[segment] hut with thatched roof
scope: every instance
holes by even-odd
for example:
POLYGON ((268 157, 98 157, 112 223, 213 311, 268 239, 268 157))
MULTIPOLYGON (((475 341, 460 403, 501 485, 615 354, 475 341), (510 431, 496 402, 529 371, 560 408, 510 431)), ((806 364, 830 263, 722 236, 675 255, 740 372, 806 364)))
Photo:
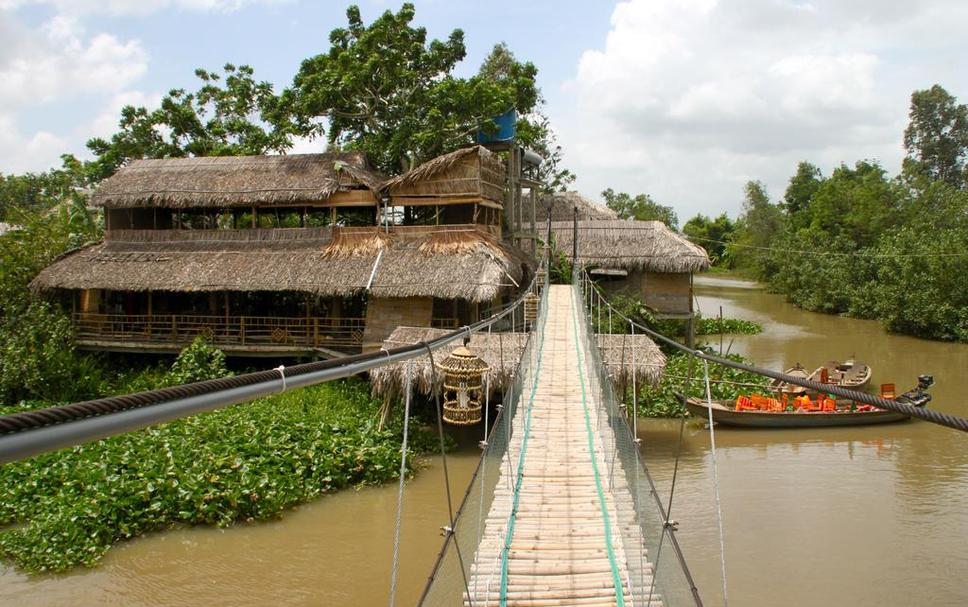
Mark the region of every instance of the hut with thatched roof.
MULTIPOLYGON (((692 272, 706 270, 711 264, 706 251, 659 221, 608 220, 586 220, 577 222, 578 262, 588 269, 591 275, 608 291, 631 291, 639 294, 643 300, 659 317, 689 319, 693 315, 692 272)), ((575 234, 573 221, 551 222, 557 250, 571 258, 575 234)))
POLYGON ((579 221, 586 220, 618 220, 618 213, 604 205, 591 201, 575 191, 563 191, 544 195, 540 199, 540 208, 544 211, 540 218, 545 218, 550 208, 552 221, 574 221, 576 207, 579 221))
POLYGON ((415 214, 414 208, 423 208, 429 211, 423 214, 429 224, 431 219, 435 225, 448 224, 473 224, 487 226, 488 230, 500 237, 501 233, 505 175, 504 163, 498 155, 481 146, 474 146, 456 150, 431 160, 387 182, 385 186, 394 207, 402 207, 415 214))
MULTIPOLYGON (((620 391, 631 384, 634 373, 638 385, 657 384, 665 368, 666 357, 651 339, 646 335, 596 334, 597 340, 610 375, 620 391)), ((527 334, 519 332, 480 332, 471 335, 468 347, 489 365, 489 370, 485 376, 485 381, 491 392, 503 392, 508 388, 525 347, 527 334)), ((407 365, 413 365, 412 373, 415 389, 424 393, 431 393, 432 376, 429 358, 425 357, 378 367, 370 372, 372 392, 388 402, 402 395, 407 365)), ((383 344, 387 349, 414 344, 440 337, 446 331, 430 328, 398 327, 383 344)), ((435 360, 440 361, 461 344, 455 344, 435 355, 435 360)), ((439 383, 441 376, 439 371, 436 375, 439 383)))
POLYGON ((389 182, 370 168, 361 153, 141 160, 121 169, 94 192, 93 203, 106 209, 105 241, 64 255, 39 274, 32 285, 36 291, 58 297, 72 309, 79 344, 87 348, 127 351, 172 352, 201 334, 231 354, 326 355, 378 348, 397 325, 454 327, 477 320, 483 308, 500 303, 529 278, 530 260, 504 243, 477 210, 493 200, 496 168, 491 153, 473 148, 433 161, 389 182), (440 213, 429 222, 424 199, 433 191, 441 194, 438 207, 465 207, 462 212, 440 213))

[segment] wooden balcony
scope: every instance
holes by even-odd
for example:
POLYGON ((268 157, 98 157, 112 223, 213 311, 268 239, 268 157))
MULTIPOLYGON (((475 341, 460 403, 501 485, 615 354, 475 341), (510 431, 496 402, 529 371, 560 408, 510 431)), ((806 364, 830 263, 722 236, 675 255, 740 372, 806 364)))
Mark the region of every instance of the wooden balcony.
POLYGON ((227 352, 252 355, 271 354, 335 354, 358 352, 361 346, 365 321, 361 318, 217 316, 179 314, 128 315, 122 314, 74 313, 73 320, 77 342, 82 347, 91 349, 154 352, 170 352, 179 350, 200 336, 227 352))
MULTIPOLYGON (((312 355, 334 356, 359 352, 363 342, 365 319, 359 318, 224 316, 177 314, 128 315, 78 312, 73 315, 76 341, 81 348, 96 350, 155 353, 178 352, 199 336, 228 353, 245 356, 291 355, 295 356, 312 355)), ((457 318, 434 318, 431 325, 438 328, 455 328, 459 325, 457 318)))

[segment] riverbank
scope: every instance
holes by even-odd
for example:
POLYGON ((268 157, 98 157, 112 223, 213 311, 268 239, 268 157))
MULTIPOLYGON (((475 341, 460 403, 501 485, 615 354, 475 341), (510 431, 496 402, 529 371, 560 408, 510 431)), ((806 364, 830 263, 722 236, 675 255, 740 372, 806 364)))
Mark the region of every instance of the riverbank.
MULTIPOLYGON (((0 485, 7 489, 0 499, 0 526, 11 525, 0 532, 0 557, 27 572, 65 571, 76 566, 95 566, 115 543, 162 529, 199 525, 222 526, 275 518, 289 508, 343 488, 380 484, 398 477, 401 424, 395 417, 384 430, 377 427, 379 402, 370 397, 368 384, 360 380, 345 380, 313 387, 36 457, 0 467, 0 485)), ((410 444, 415 454, 434 449, 436 436, 418 423, 410 444)))

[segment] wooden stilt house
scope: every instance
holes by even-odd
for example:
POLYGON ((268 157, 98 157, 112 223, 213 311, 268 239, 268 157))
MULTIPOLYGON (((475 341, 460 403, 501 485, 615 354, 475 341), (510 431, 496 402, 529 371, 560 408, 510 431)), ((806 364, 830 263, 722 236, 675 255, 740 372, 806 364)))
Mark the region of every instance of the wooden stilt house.
POLYGON ((93 203, 105 209, 105 241, 61 256, 35 279, 33 289, 61 301, 71 309, 79 345, 88 349, 173 353, 200 334, 232 355, 326 356, 377 348, 396 326, 455 327, 472 321, 493 303, 517 289, 528 273, 528 260, 500 242, 502 163, 485 149, 469 148, 436 160, 388 183, 356 153, 137 160, 104 182, 93 196, 93 203))

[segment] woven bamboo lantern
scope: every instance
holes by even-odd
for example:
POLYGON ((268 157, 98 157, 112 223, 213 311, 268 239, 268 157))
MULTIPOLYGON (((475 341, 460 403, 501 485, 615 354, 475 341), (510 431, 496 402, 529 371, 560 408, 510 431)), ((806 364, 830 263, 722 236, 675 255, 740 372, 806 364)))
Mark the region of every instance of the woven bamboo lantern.
POLYGON ((544 285, 547 275, 546 269, 542 266, 537 269, 536 274, 536 284, 540 287, 544 285))
POLYGON ((491 367, 465 346, 460 346, 438 364, 439 368, 444 372, 443 385, 444 389, 443 420, 452 425, 470 425, 478 423, 482 419, 481 404, 483 393, 483 375, 491 367))
POLYGON ((540 299, 534 292, 529 292, 524 299, 524 318, 526 322, 533 323, 537 320, 540 299))

